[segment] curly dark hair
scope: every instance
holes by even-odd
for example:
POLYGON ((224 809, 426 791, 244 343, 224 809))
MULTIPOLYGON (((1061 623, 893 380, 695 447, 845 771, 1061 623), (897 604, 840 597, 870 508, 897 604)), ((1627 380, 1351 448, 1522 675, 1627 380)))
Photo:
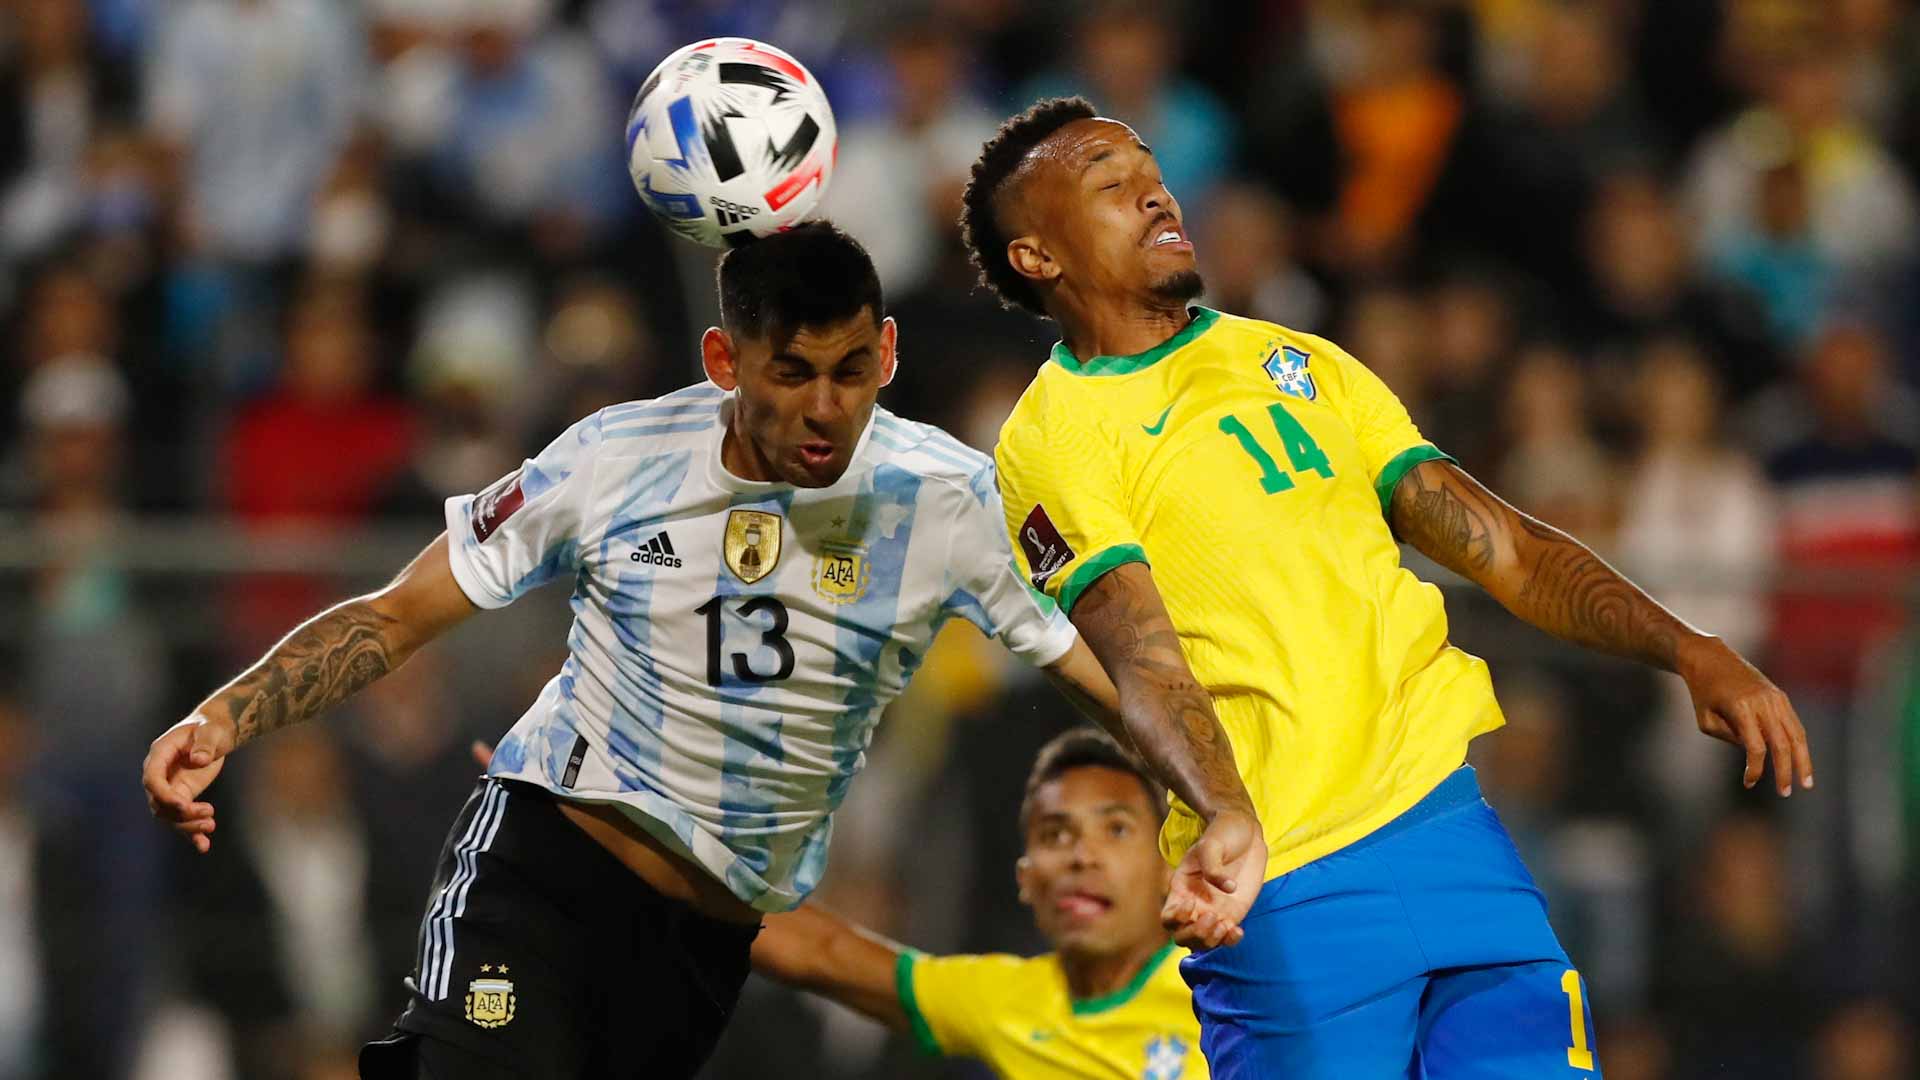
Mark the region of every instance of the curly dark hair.
POLYGON ((984 145, 964 193, 960 222, 963 240, 982 283, 1008 307, 1022 309, 1045 318, 1046 314, 1040 293, 1030 281, 1014 270, 1005 255, 1008 239, 997 217, 995 202, 1001 188, 1031 150, 1068 123, 1097 116, 1094 106, 1081 96, 1044 99, 1002 124, 995 136, 984 145))

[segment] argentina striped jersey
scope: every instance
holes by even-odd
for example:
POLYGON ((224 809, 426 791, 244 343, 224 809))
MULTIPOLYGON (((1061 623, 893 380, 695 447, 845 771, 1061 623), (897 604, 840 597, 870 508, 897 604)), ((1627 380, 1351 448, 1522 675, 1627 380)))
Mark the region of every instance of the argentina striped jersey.
POLYGON ((1051 663, 1071 648, 1075 632, 1062 614, 1014 573, 992 461, 933 427, 905 421, 877 407, 845 474, 829 488, 743 481, 723 467, 720 446, 733 409, 732 395, 704 382, 659 399, 611 406, 575 424, 537 457, 479 494, 447 500, 450 564, 462 590, 481 608, 496 608, 555 578, 571 582, 574 618, 563 668, 497 747, 489 774, 536 783, 567 798, 617 805, 658 840, 705 868, 742 900, 766 912, 794 907, 813 889, 825 867, 832 815, 858 770, 880 712, 905 686, 944 621, 958 614, 1035 666, 1051 663))

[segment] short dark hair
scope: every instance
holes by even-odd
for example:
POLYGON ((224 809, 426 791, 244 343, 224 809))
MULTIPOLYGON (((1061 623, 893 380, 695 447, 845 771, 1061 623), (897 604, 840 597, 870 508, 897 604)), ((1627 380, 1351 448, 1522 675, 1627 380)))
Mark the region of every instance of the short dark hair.
POLYGON ((785 343, 798 329, 840 323, 867 310, 877 325, 884 318, 883 293, 873 262, 862 244, 827 221, 814 221, 732 248, 722 255, 715 270, 722 324, 730 334, 785 343))
POLYGON ((1097 116, 1094 106, 1082 96, 1046 98, 1003 123, 993 138, 984 145, 964 193, 960 222, 963 239, 982 284, 995 293, 1006 307, 1019 308, 1043 317, 1047 314, 1041 297, 1033 283, 1013 269, 1005 254, 1009 239, 998 217, 996 202, 1002 188, 1030 151, 1068 123, 1097 116))
POLYGON ((1156 820, 1164 818, 1167 808, 1165 789, 1137 756, 1100 729, 1082 726, 1069 730, 1049 741, 1038 753, 1026 784, 1020 811, 1020 822, 1023 833, 1029 823, 1038 789, 1074 769, 1086 767, 1103 767, 1130 774, 1140 783, 1147 796, 1149 807, 1156 820))

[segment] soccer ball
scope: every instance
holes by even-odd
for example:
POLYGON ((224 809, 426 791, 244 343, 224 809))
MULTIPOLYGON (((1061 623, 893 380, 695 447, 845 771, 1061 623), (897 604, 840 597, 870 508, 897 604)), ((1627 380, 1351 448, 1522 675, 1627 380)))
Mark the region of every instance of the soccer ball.
POLYGON ((830 179, 837 154, 837 133, 829 102, 817 80, 791 56, 762 42, 741 38, 720 38, 682 47, 659 64, 637 93, 626 126, 629 173, 647 207, 674 232, 708 246, 730 246, 783 230, 805 218, 818 203, 830 179))

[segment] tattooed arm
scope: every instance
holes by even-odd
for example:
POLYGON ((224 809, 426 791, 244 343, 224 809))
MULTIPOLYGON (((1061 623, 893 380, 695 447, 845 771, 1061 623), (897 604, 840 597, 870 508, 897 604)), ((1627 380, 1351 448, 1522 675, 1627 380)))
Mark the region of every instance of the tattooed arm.
POLYGON ((447 538, 442 534, 385 588, 333 607, 301 625, 246 671, 205 700, 190 716, 153 741, 143 767, 143 781, 152 811, 206 852, 214 826, 213 806, 196 800, 219 773, 229 752, 253 739, 316 716, 388 673, 421 646, 477 610, 453 578, 447 552, 447 538))
POLYGON ((1796 772, 1803 786, 1812 787, 1812 766, 1803 728, 1788 699, 1767 678, 1719 639, 1687 625, 1569 535, 1517 511, 1453 464, 1429 460, 1403 476, 1391 499, 1390 523, 1398 536, 1437 562, 1477 583, 1516 616, 1565 640, 1682 675, 1690 690, 1701 731, 1747 750, 1744 784, 1751 788, 1760 778, 1770 751, 1779 794, 1790 795, 1796 772))
POLYGON ((1183 942, 1210 946, 1240 940, 1239 924, 1263 883, 1267 850, 1252 803, 1238 774, 1232 748, 1214 713, 1210 697, 1190 671, 1171 620, 1145 564, 1127 563, 1101 576, 1087 589, 1071 612, 1072 621, 1118 692, 1118 710, 1099 707, 1103 696, 1098 685, 1081 692, 1096 707, 1091 710, 1123 743, 1133 746, 1162 780, 1207 822, 1206 830, 1177 868, 1162 918, 1183 942))

